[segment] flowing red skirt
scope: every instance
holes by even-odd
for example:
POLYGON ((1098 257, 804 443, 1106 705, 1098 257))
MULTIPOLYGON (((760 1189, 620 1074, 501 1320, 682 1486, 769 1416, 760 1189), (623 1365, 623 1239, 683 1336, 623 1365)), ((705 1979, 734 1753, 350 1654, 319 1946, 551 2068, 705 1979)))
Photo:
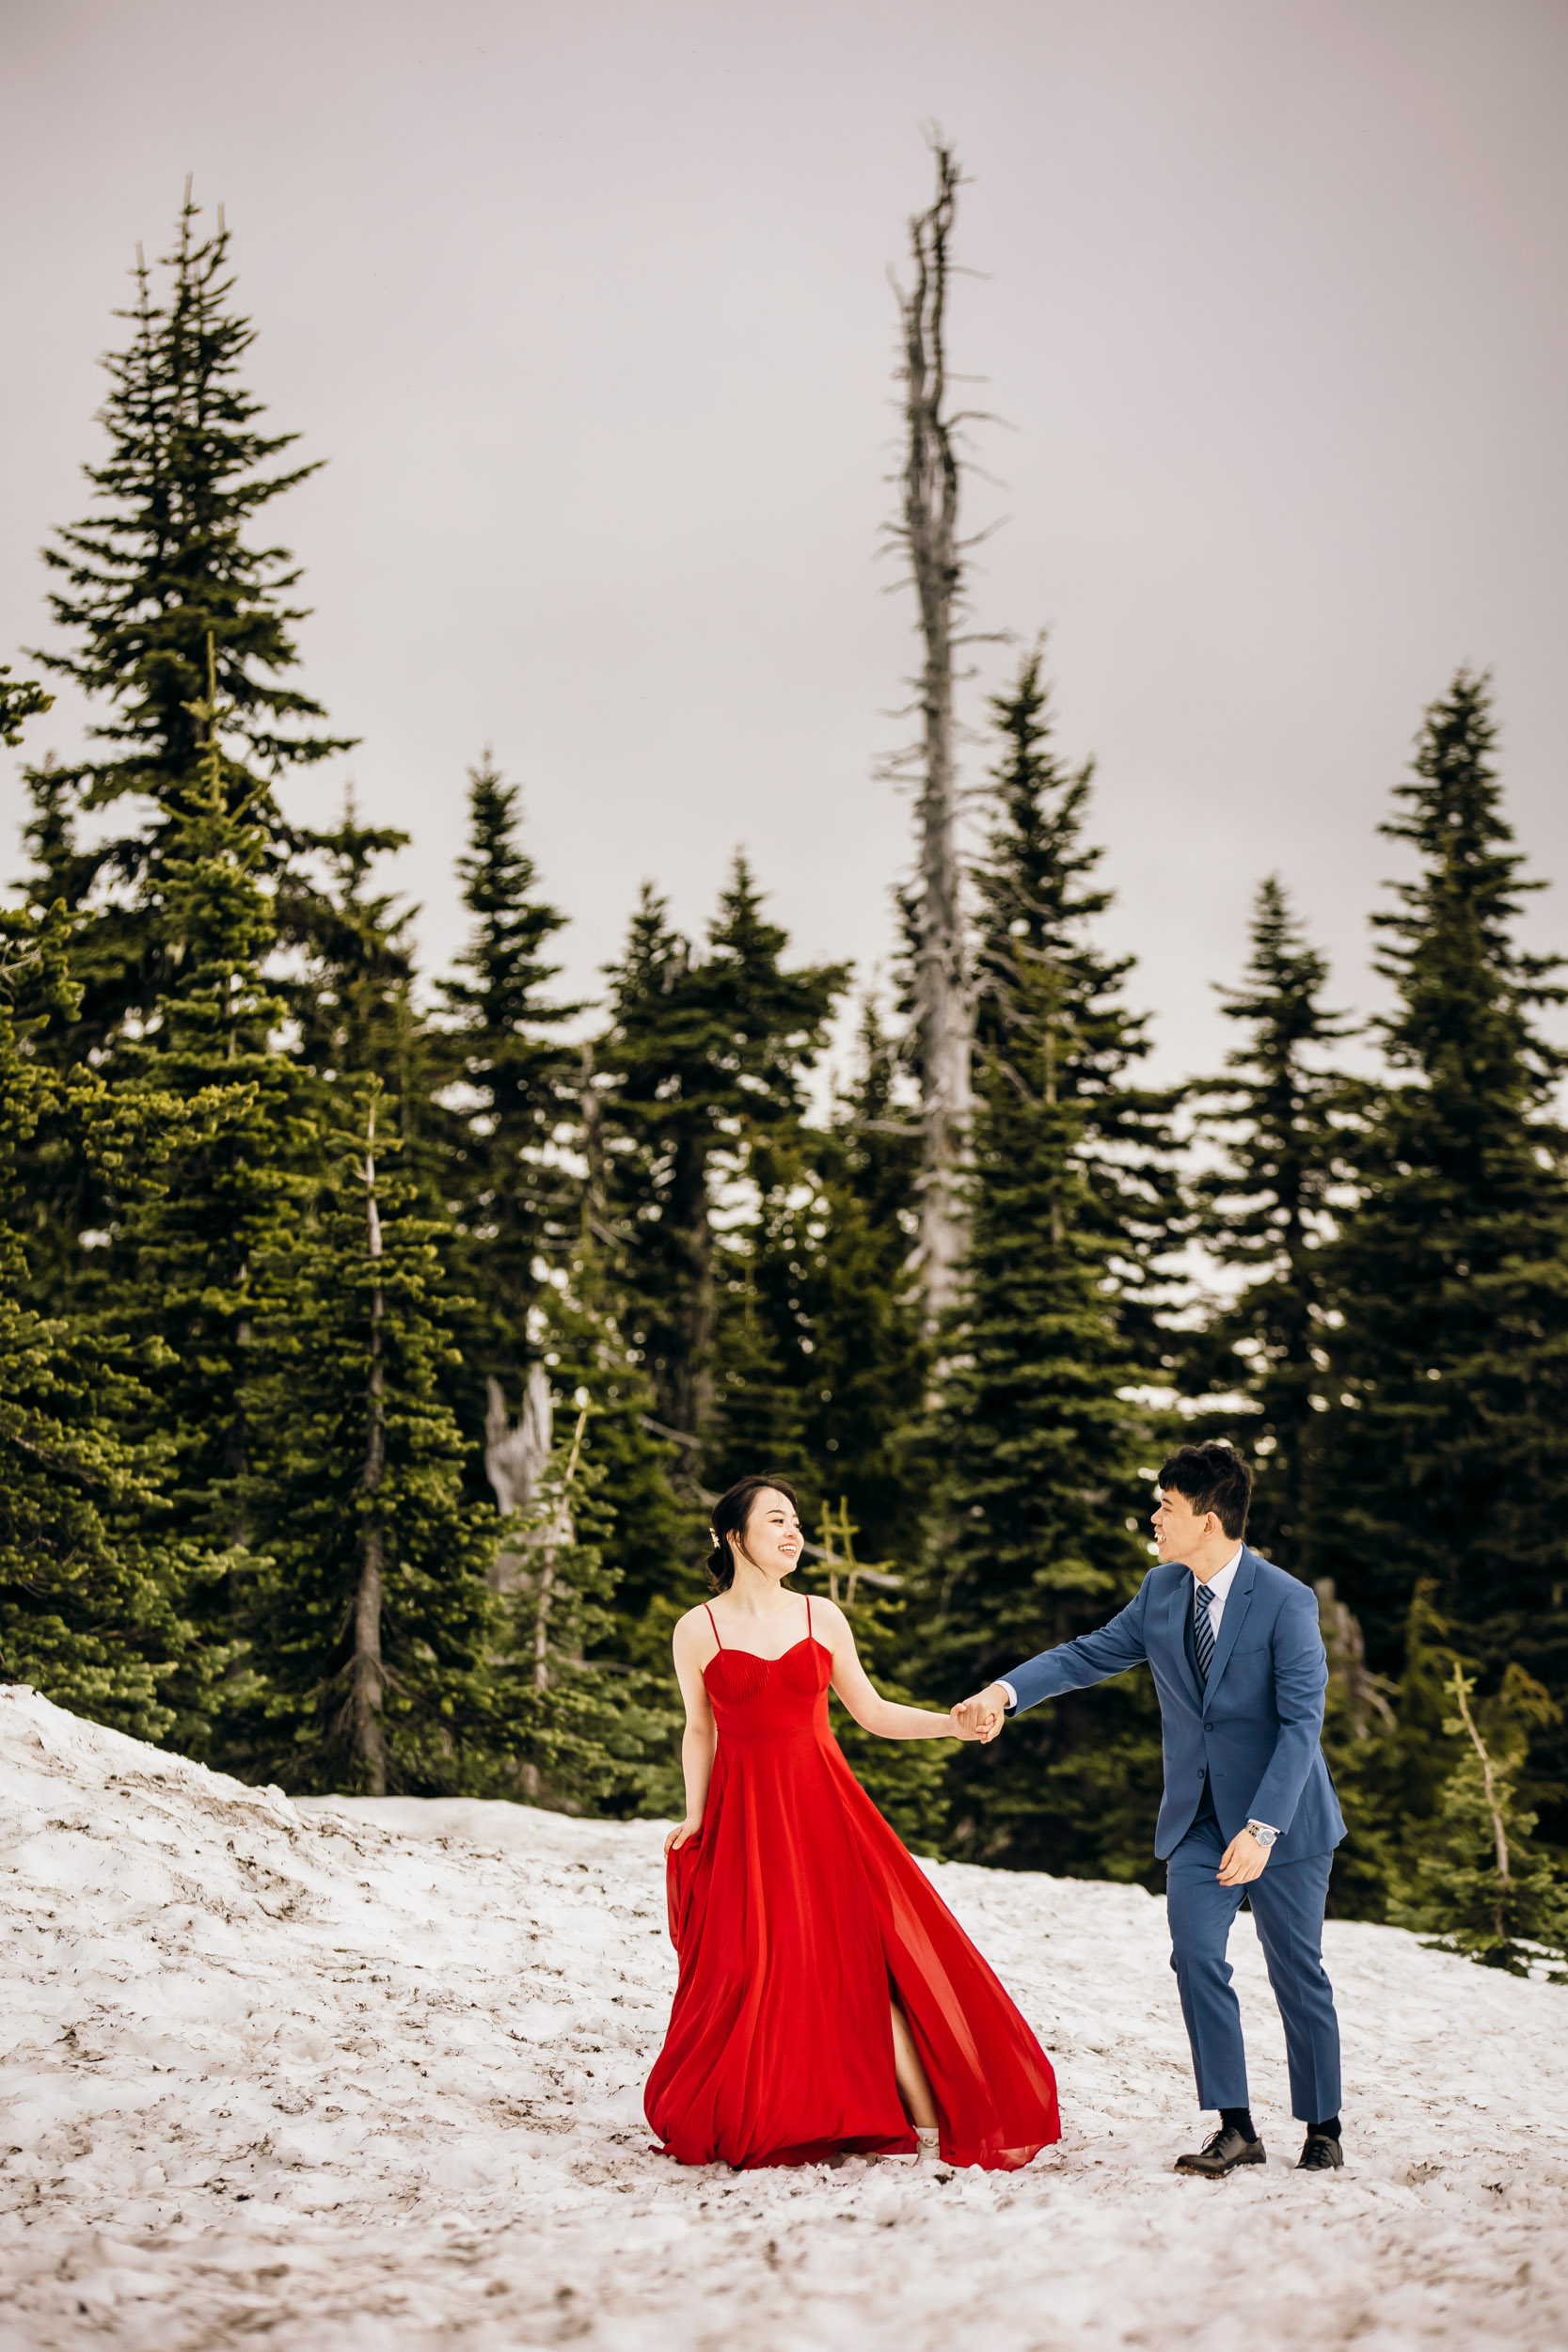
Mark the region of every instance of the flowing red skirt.
POLYGON ((827 1724, 830 1653, 809 1639, 775 1661, 722 1650, 706 1670, 720 1737, 702 1834, 668 1861, 669 1922, 680 1970, 667 2038, 647 2085, 644 2110, 664 2149, 684 2164, 723 2161, 742 2169, 816 2161, 841 2151, 908 2151, 916 2144, 895 2081, 890 1993, 903 2009, 936 2099, 940 2154, 948 2163, 1016 2169, 1060 2137, 1055 2081, 1049 2059, 996 1977, 851 1773, 827 1724))

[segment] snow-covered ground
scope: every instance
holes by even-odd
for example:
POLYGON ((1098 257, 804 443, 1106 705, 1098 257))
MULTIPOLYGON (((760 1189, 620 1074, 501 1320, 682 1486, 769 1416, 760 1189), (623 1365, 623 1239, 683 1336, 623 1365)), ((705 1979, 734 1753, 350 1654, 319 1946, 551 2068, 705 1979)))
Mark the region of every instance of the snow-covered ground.
POLYGON ((1297 2175, 1278 2027, 1248 1922, 1232 1943, 1254 2057, 1254 2106, 1275 2161, 1221 2185, 1174 2177, 1169 2163, 1198 2128, 1159 1901, 1140 1891, 937 1865, 935 1878, 1056 2056, 1065 2125, 1063 2144, 1014 2177, 863 2164, 748 2175, 678 2169, 651 2152, 640 2094, 673 1989, 657 1825, 583 1823, 505 1804, 401 1802, 290 1804, 5 1689, 0 1692, 0 2337, 9 2352, 101 2343, 155 2352, 263 2344, 274 2352, 481 2352, 570 2343, 592 2352, 959 2352, 960 2345, 1074 2346, 1560 2346, 1568 2342, 1568 1990, 1500 1979, 1377 1927, 1331 1925, 1327 1949, 1346 2030, 1348 2167, 1341 2175, 1297 2175))

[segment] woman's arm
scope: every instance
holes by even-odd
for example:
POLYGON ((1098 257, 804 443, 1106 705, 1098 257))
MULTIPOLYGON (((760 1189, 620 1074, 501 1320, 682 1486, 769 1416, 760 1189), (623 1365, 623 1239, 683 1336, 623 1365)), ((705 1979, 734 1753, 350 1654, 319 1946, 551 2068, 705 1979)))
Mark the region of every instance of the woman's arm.
POLYGON ((687 1616, 676 1626, 672 1649, 687 1714, 681 1750, 685 1792, 685 1819, 667 1837, 664 1850, 667 1854, 683 1847, 702 1827, 717 1742, 717 1728, 702 1671, 705 1645, 702 1629, 687 1616))
POLYGON ((859 1725, 879 1737, 905 1740, 963 1737, 950 1713, 940 1713, 885 1700, 876 1691, 861 1664, 851 1627, 837 1604, 812 1598, 814 1628, 832 1654, 832 1688, 859 1725))

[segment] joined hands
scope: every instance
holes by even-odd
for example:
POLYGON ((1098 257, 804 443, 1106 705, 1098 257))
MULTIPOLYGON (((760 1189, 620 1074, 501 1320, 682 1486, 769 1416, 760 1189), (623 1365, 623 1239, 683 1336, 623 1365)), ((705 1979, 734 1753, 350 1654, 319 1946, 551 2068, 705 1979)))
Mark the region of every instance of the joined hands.
POLYGON ((978 1693, 952 1708, 952 1717, 959 1739, 988 1744, 999 1735, 1006 1719, 1006 1697, 1000 1686, 993 1683, 978 1693))

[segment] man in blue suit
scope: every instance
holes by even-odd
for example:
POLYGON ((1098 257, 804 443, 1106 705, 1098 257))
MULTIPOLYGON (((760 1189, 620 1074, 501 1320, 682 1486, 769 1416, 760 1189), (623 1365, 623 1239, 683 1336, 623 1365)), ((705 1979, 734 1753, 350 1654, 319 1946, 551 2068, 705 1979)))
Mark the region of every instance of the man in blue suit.
POLYGON ((1227 1444, 1184 1446, 1161 1469, 1153 1524, 1160 1558, 1129 1605, 1105 1627, 1034 1657, 956 1710, 966 1731, 993 1740, 1009 1715, 1147 1662, 1154 1678, 1162 1709, 1164 1787, 1154 1848, 1166 1866, 1172 1958, 1194 2060, 1199 2106, 1219 2111, 1219 2125, 1202 2150, 1180 2157, 1175 2169, 1214 2178, 1267 2159, 1250 2112, 1240 2012, 1226 1955, 1229 1926, 1246 1892, 1284 2026, 1293 2111, 1307 2126, 1299 2169, 1330 2169, 1341 2165, 1339 2039, 1332 1990, 1322 1964, 1322 1931, 1333 1851, 1346 1831, 1320 1743, 1328 1670, 1312 1591, 1243 1543, 1252 1472, 1227 1444))

